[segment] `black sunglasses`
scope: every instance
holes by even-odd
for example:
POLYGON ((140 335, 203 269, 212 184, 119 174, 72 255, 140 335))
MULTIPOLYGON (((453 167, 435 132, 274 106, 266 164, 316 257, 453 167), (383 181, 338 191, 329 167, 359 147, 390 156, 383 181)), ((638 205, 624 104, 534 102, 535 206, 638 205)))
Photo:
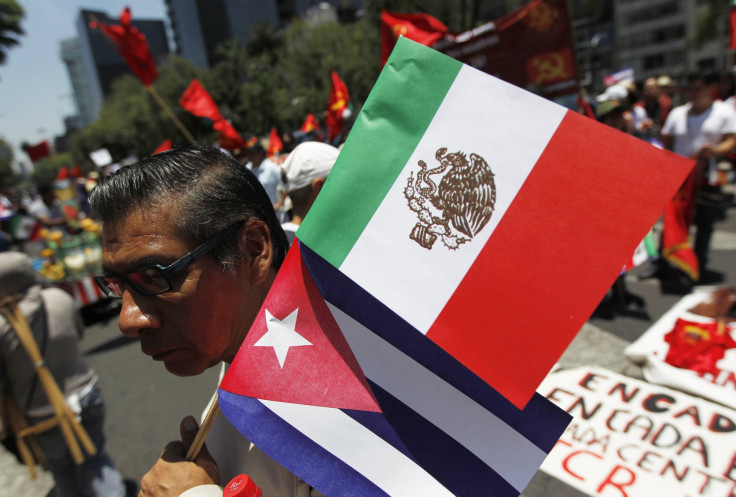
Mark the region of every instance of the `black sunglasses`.
POLYGON ((237 224, 216 233, 208 240, 168 266, 154 265, 134 270, 124 274, 111 274, 94 277, 95 282, 107 297, 118 299, 122 298, 124 290, 127 285, 138 293, 147 296, 158 295, 172 290, 172 281, 174 277, 202 256, 224 241, 227 235, 244 223, 237 224))

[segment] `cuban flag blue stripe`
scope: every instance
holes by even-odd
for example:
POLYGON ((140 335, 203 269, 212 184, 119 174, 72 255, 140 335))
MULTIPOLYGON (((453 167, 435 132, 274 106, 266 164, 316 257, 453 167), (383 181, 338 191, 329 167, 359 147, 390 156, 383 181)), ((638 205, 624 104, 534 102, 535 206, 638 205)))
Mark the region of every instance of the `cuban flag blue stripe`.
POLYGON ((349 497, 385 497, 389 495, 364 476, 282 418, 257 399, 238 395, 219 389, 218 400, 221 409, 233 426, 253 443, 272 458, 278 461, 287 469, 326 495, 339 495, 349 497))
MULTIPOLYGON (((517 489, 460 443, 373 382, 368 381, 384 413, 385 418, 400 436, 419 465, 432 475, 455 495, 459 497, 474 497, 488 493, 496 497, 517 497, 524 488, 517 489)), ((347 415, 354 416, 357 411, 344 411, 347 415)))
POLYGON ((311 250, 301 242, 300 248, 303 259, 324 299, 392 345, 487 409, 546 453, 551 450, 570 421, 570 416, 539 394, 535 394, 524 409, 520 410, 472 372, 394 313, 311 250))

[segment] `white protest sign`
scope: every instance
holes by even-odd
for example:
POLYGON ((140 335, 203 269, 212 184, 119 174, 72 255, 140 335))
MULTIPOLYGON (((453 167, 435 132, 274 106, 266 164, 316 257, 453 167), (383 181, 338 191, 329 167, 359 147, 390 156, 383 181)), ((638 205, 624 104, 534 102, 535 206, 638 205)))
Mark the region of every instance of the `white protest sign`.
POLYGON ((649 497, 656 496, 679 497, 731 497, 736 495, 736 411, 717 404, 660 386, 651 384, 600 368, 584 367, 550 374, 538 389, 540 393, 575 417, 541 467, 543 471, 588 495, 607 497, 649 497))
POLYGON ((112 158, 110 153, 107 149, 103 148, 90 152, 90 156, 91 160, 95 163, 95 165, 99 167, 103 167, 111 163, 112 163, 112 158))

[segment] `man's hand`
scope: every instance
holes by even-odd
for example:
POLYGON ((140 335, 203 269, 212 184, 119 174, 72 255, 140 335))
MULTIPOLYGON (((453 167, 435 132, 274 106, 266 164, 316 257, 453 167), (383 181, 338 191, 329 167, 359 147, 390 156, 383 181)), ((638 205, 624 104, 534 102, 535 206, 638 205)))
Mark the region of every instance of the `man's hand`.
POLYGON ((209 453, 205 444, 194 462, 186 461, 185 456, 194 439, 198 429, 197 421, 191 416, 187 416, 181 421, 180 430, 182 441, 173 441, 168 444, 155 464, 142 478, 139 497, 177 497, 183 492, 192 487, 209 484, 219 484, 219 473, 216 463, 209 453))
POLYGON ((714 156, 716 151, 714 145, 707 144, 702 146, 696 155, 696 159, 706 160, 714 156))

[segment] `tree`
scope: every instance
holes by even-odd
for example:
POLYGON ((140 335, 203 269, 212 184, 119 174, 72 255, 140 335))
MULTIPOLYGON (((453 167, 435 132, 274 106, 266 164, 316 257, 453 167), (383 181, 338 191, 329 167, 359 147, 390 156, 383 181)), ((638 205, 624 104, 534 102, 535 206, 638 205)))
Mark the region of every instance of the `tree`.
POLYGON ((11 146, 8 142, 1 138, 0 139, 0 187, 5 188, 10 187, 15 185, 19 179, 18 173, 13 169, 12 165, 14 154, 11 146))
POLYGON ((730 0, 711 0, 704 10, 700 11, 695 20, 695 27, 692 41, 695 46, 699 47, 721 35, 729 17, 730 0))
POLYGON ((62 167, 65 166, 71 168, 72 160, 71 153, 67 152, 52 155, 35 162, 33 168, 34 170, 32 174, 33 181, 37 186, 52 185, 62 167))
POLYGON ((275 93, 275 99, 288 110, 290 104, 296 105, 296 110, 300 121, 309 113, 313 113, 319 117, 325 114, 328 96, 331 85, 330 74, 334 70, 347 85, 353 105, 360 105, 367 97, 380 72, 380 41, 378 25, 368 18, 352 24, 327 23, 311 28, 302 21, 294 21, 286 31, 284 45, 277 67, 290 81, 296 102, 288 102, 275 93))
POLYGON ((7 50, 20 44, 19 37, 25 34, 20 25, 21 21, 24 17, 25 13, 21 5, 15 0, 0 0, 0 65, 4 64, 7 59, 7 50))
MULTIPOLYGON (((111 154, 115 162, 132 155, 142 157, 149 156, 166 138, 171 139, 175 146, 185 144, 187 140, 165 111, 145 89, 136 77, 126 74, 115 81, 110 95, 106 98, 98 119, 92 124, 72 137, 71 145, 74 161, 80 164, 90 162, 89 155, 92 151, 105 147, 111 154)), ((204 142, 214 142, 214 134, 211 129, 211 125, 183 110, 178 104, 179 99, 193 78, 198 77, 198 72, 191 63, 179 57, 172 57, 166 64, 159 68, 159 76, 154 85, 158 94, 187 129, 195 138, 204 142)))

